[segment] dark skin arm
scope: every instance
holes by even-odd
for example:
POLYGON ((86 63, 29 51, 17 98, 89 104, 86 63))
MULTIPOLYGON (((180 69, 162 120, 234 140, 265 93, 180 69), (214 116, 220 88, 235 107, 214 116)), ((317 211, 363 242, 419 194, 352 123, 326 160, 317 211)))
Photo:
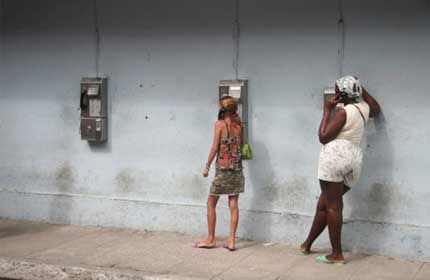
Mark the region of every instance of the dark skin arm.
POLYGON ((375 118, 373 117, 375 117, 379 114, 381 110, 380 106, 376 100, 368 93, 366 89, 362 88, 362 97, 364 100, 369 106, 370 110, 369 117, 375 118))
POLYGON ((336 137, 341 130, 344 125, 346 121, 346 113, 344 109, 337 110, 332 118, 330 118, 330 113, 336 106, 340 101, 340 97, 337 93, 336 96, 331 98, 325 103, 323 117, 320 125, 319 132, 319 141, 324 145, 336 138, 336 137))

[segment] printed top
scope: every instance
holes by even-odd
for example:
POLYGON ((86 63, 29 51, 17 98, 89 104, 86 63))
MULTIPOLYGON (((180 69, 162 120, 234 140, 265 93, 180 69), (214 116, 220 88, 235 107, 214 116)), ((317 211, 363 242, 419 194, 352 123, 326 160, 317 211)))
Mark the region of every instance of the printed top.
POLYGON ((216 165, 217 169, 226 170, 231 170, 238 171, 242 169, 241 148, 241 137, 239 136, 230 137, 231 133, 226 123, 225 124, 228 133, 227 137, 221 137, 219 147, 216 165))

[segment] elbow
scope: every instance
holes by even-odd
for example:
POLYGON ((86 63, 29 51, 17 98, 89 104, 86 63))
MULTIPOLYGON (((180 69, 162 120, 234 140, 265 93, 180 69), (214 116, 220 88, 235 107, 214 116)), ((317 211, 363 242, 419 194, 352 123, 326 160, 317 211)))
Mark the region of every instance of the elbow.
POLYGON ((376 117, 380 114, 381 110, 382 109, 378 106, 377 106, 373 108, 372 108, 369 114, 369 117, 375 118, 376 117))
POLYGON ((319 138, 319 140, 321 144, 325 145, 326 144, 331 140, 325 135, 321 135, 320 133, 319 138))

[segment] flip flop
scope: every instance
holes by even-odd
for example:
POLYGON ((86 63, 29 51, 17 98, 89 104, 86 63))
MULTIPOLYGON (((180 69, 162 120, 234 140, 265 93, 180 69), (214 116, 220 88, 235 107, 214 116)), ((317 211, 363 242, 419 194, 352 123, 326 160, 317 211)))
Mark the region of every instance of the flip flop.
POLYGON ((194 248, 205 249, 211 249, 215 248, 215 245, 211 246, 207 245, 200 245, 200 242, 195 242, 190 245, 194 248))
POLYGON ((340 266, 345 265, 345 261, 337 261, 329 260, 325 257, 327 256, 320 256, 316 257, 316 263, 332 264, 340 266))
POLYGON ((306 256, 310 255, 312 253, 309 251, 303 251, 301 246, 299 249, 299 255, 306 256))
POLYGON ((230 251, 234 251, 237 249, 235 248, 231 248, 227 245, 227 241, 225 244, 224 242, 223 248, 224 248, 230 251))

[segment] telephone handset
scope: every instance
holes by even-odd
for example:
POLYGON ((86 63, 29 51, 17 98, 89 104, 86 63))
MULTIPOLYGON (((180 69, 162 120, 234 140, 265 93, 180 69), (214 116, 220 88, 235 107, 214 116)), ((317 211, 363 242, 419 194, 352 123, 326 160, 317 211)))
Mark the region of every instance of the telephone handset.
POLYGON ((85 111, 87 108, 89 103, 88 98, 87 92, 86 90, 82 90, 81 92, 80 101, 80 105, 81 111, 85 111))
POLYGON ((80 102, 80 107, 82 111, 86 110, 90 104, 92 102, 88 99, 93 98, 95 98, 99 96, 100 88, 98 85, 90 85, 87 87, 82 89, 81 93, 80 102))

